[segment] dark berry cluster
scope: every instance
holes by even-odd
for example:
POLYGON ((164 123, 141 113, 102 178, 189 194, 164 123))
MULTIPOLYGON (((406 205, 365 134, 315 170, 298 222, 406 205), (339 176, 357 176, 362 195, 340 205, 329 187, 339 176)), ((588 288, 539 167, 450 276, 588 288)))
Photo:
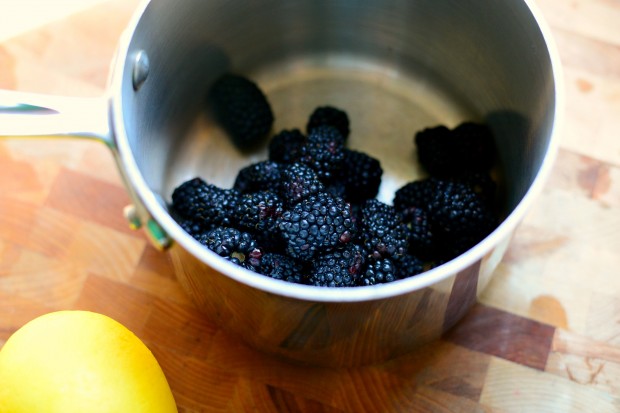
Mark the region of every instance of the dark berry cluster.
POLYGON ((425 169, 429 176, 406 184, 396 191, 393 202, 395 209, 401 213, 410 230, 410 250, 421 258, 432 261, 436 264, 445 262, 461 254, 479 242, 495 228, 500 220, 496 200, 496 184, 491 174, 494 165, 495 155, 494 139, 489 128, 482 124, 463 122, 453 129, 442 126, 425 129, 415 134, 414 140, 420 165, 425 169))
POLYGON ((425 129, 416 133, 414 139, 420 164, 430 175, 438 177, 452 177, 463 174, 475 172, 487 172, 494 166, 495 156, 494 140, 491 131, 486 125, 470 122, 463 122, 453 129, 449 129, 443 125, 425 129))
MULTIPOLYGON (((485 126, 467 122, 451 130, 442 126, 419 131, 414 138, 419 161, 429 174, 427 178, 408 183, 396 192, 392 206, 376 200, 383 172, 379 159, 346 147, 350 130, 349 117, 344 110, 331 106, 320 106, 309 115, 305 134, 298 129, 283 130, 273 136, 268 145, 268 159, 248 165, 239 171, 231 189, 219 188, 198 178, 187 180, 173 191, 171 208, 181 227, 202 244, 219 255, 245 268, 279 280, 322 287, 348 287, 376 285, 414 276, 467 250, 494 229, 498 219, 494 206, 495 184, 490 174, 494 158, 493 137, 485 126)), ((231 139, 242 146, 245 138, 234 137, 238 133, 258 136, 258 131, 249 132, 245 119, 265 118, 257 125, 263 135, 266 116, 258 103, 265 95, 249 90, 257 86, 239 79, 223 77, 224 84, 216 85, 214 92, 225 109, 236 113, 231 139), (243 106, 262 115, 243 113, 243 106)))
POLYGON ((228 134, 234 144, 241 149, 250 149, 256 147, 268 134, 272 127, 274 119, 271 107, 266 97, 258 85, 246 77, 234 74, 225 74, 214 82, 207 94, 207 105, 216 121, 228 134))
POLYGON ((331 106, 322 106, 315 109, 309 118, 306 128, 307 133, 310 134, 314 129, 323 125, 329 125, 336 128, 345 141, 350 133, 350 123, 349 118, 346 112, 338 108, 331 106))

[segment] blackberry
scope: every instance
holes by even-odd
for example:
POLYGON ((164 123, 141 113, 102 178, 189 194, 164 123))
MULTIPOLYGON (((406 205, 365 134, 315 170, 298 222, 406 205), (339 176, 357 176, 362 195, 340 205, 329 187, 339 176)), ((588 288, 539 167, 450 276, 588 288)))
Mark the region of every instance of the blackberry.
POLYGON ((397 271, 393 261, 388 258, 383 258, 379 259, 370 259, 363 276, 360 278, 359 285, 366 286, 387 283, 398 279, 397 275, 397 271))
POLYGON ((262 161, 247 166, 241 169, 237 175, 233 187, 235 189, 242 193, 254 192, 264 190, 277 190, 277 188, 281 179, 281 165, 272 161, 262 161))
POLYGON ((454 178, 455 181, 464 183, 473 189, 489 207, 495 208, 495 201, 497 190, 497 185, 496 183, 488 172, 471 172, 469 173, 465 173, 454 178))
POLYGON ((350 133, 350 125, 348 116, 346 112, 338 108, 331 106, 322 106, 316 108, 312 113, 309 118, 306 129, 307 133, 311 133, 318 126, 326 125, 335 127, 346 140, 350 133))
POLYGON ((194 178, 183 183, 174 190, 172 196, 172 206, 176 213, 184 218, 193 220, 195 224, 198 224, 206 229, 215 226, 230 225, 230 220, 236 207, 239 196, 239 192, 233 189, 223 189, 207 183, 200 178, 194 178))
POLYGON ((479 240, 494 229, 497 219, 492 210, 487 206, 479 195, 469 186, 460 182, 445 182, 428 205, 428 215, 433 227, 444 233, 449 234, 454 237, 469 236, 479 240))
POLYGON ((442 126, 427 128, 415 134, 414 141, 417 148, 418 159, 423 168, 432 176, 443 177, 454 177, 464 173, 473 172, 483 172, 491 169, 495 159, 495 150, 493 137, 489 128, 484 125, 465 121, 452 130, 442 126))
POLYGON ((318 253, 347 244, 354 237, 356 230, 356 226, 351 214, 350 206, 342 199, 323 192, 319 192, 304 199, 285 212, 279 219, 278 226, 287 244, 286 251, 292 257, 304 260, 310 260, 318 253))
POLYGON ((467 174, 462 177, 450 179, 428 178, 406 184, 395 193, 394 206, 403 216, 403 221, 409 225, 409 232, 410 251, 421 258, 434 260, 439 259, 444 261, 450 259, 472 247, 495 228, 498 218, 492 203, 494 183, 486 178, 486 174, 467 174))
POLYGON ((295 162, 299 159, 301 147, 304 143, 306 138, 299 129, 293 129, 291 130, 283 130, 272 138, 269 144, 268 150, 269 152, 269 160, 272 161, 286 164, 295 162))
POLYGON ((362 235, 364 245, 369 252, 375 259, 397 257, 407 252, 408 247, 407 232, 407 227, 402 221, 400 214, 391 206, 375 199, 370 199, 364 203, 361 210, 362 218, 362 235))
POLYGON ((396 191, 393 203, 396 209, 400 212, 404 214, 406 219, 407 210, 413 207, 427 209, 429 204, 438 192, 451 183, 462 184, 471 188, 487 204, 491 207, 494 205, 496 190, 496 184, 488 173, 478 172, 467 173, 453 178, 443 178, 431 177, 407 183, 396 191))
POLYGON ((413 253, 421 257, 432 257, 434 254, 434 248, 435 246, 433 234, 430 221, 425 210, 421 208, 411 207, 406 210, 403 214, 403 222, 407 224, 408 234, 409 250, 413 253))
POLYGON ((456 236, 452 234, 440 233, 436 238, 437 252, 432 261, 434 261, 434 265, 437 266, 453 259, 460 255, 474 246, 481 240, 481 236, 474 234, 460 234, 456 236))
POLYGON ((494 166, 495 160, 495 146, 493 134, 487 125, 471 122, 463 122, 453 129, 454 140, 459 151, 466 156, 461 156, 460 169, 464 172, 484 172, 488 171, 494 166))
POLYGON ((350 201, 347 197, 347 189, 344 182, 339 179, 331 182, 328 182, 325 186, 325 191, 335 196, 345 199, 348 203, 350 201))
POLYGON ((273 233, 276 226, 276 220, 283 214, 283 204, 279 197, 274 193, 267 191, 260 191, 241 195, 234 212, 234 223, 237 228, 248 231, 260 233, 273 233))
POLYGON ((256 271, 260 264, 262 253, 257 247, 257 245, 251 234, 227 227, 216 227, 199 235, 197 239, 200 243, 219 255, 236 264, 248 269, 256 271))
POLYGON ((363 221, 363 213, 362 215, 363 204, 352 203, 351 205, 350 203, 351 211, 352 219, 353 219, 358 229, 357 237, 359 238, 361 236, 361 232, 363 221))
POLYGON ((321 287, 352 287, 359 284, 359 280, 366 268, 366 259, 367 253, 362 247, 354 244, 348 244, 347 246, 324 254, 317 257, 313 262, 312 268, 308 278, 308 284, 321 287))
POLYGON ((344 157, 341 169, 337 179, 342 182, 345 189, 346 199, 353 203, 359 203, 367 199, 371 199, 377 196, 383 171, 378 160, 364 153, 348 149, 344 149, 344 157))
POLYGON ((406 184, 397 190, 393 200, 393 204, 396 210, 402 213, 406 214, 406 210, 412 207, 426 209, 438 190, 443 186, 446 181, 441 180, 437 178, 431 177, 429 178, 413 181, 406 184))
POLYGON ((325 187, 318 177, 316 173, 313 169, 306 165, 298 163, 294 163, 286 166, 283 170, 280 185, 280 193, 281 197, 288 207, 295 204, 311 195, 324 191, 325 187))
POLYGON ((174 217, 183 230, 193 237, 195 238, 206 230, 199 222, 193 220, 180 217, 174 217))
POLYGON ((443 176, 453 174, 454 165, 458 162, 457 158, 463 155, 458 153, 453 143, 453 136, 449 128, 442 125, 430 128, 426 128, 416 133, 414 137, 414 141, 417 151, 417 155, 419 163, 427 172, 433 176, 443 176))
POLYGON ((296 283, 304 283, 304 277, 305 269, 302 263, 288 256, 275 253, 266 253, 261 257, 260 273, 275 279, 296 283))
POLYGON ((344 139, 336 128, 324 125, 314 128, 307 138, 300 151, 300 161, 314 169, 318 176, 323 182, 327 182, 331 180, 340 168, 344 158, 344 139))
POLYGON ((257 84, 245 77, 233 74, 225 74, 216 80, 210 89, 207 96, 207 103, 214 115, 216 120, 229 135, 233 143, 243 150, 252 149, 266 137, 272 126, 274 119, 271 107, 266 97, 257 84))
POLYGON ((406 254, 394 262, 396 270, 396 279, 404 279, 421 273, 425 271, 424 264, 418 257, 410 254, 406 254))

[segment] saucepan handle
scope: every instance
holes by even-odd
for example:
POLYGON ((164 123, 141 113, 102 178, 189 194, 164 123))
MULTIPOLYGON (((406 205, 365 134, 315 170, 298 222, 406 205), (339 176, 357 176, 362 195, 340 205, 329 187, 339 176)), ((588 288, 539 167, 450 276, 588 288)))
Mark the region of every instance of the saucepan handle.
POLYGON ((107 113, 108 101, 105 97, 87 98, 54 96, 1 90, 0 95, 0 138, 51 137, 70 137, 90 139, 102 142, 110 147, 114 146, 107 113))
POLYGON ((0 90, 0 138, 49 138, 70 137, 97 141, 103 143, 111 150, 128 193, 133 203, 126 208, 124 213, 131 227, 135 229, 143 227, 154 245, 161 250, 170 246, 171 241, 167 235, 152 218, 128 181, 116 147, 109 121, 109 100, 104 97, 88 98, 55 96, 0 90))

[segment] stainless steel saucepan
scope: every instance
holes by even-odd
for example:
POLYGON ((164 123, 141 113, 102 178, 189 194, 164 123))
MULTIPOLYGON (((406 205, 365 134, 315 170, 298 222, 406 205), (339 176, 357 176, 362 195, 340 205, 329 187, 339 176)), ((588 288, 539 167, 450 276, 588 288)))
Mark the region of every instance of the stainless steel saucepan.
POLYGON ((555 155, 562 98, 560 66, 550 35, 533 3, 523 0, 263 0, 250 2, 217 0, 153 0, 142 3, 122 38, 112 68, 107 95, 99 99, 76 99, 3 92, 0 97, 0 136, 73 136, 98 140, 110 148, 134 204, 124 211, 132 226, 144 228, 157 246, 171 256, 177 277, 196 304, 211 319, 258 348, 297 361, 326 365, 357 365, 385 360, 408 352, 441 336, 464 316, 489 281, 516 228, 543 183, 555 155), (425 273, 391 283, 366 287, 329 289, 293 284, 252 273, 219 257, 188 236, 170 216, 167 208, 173 188, 195 175, 223 187, 231 187, 239 168, 266 158, 266 150, 244 155, 232 146, 223 132, 204 115, 204 94, 215 79, 227 71, 242 74, 257 82, 270 100, 275 117, 274 131, 304 126, 309 114, 317 106, 328 104, 346 109, 351 119, 350 145, 380 159, 385 174, 378 198, 390 203, 397 187, 422 175, 415 161, 412 137, 417 130, 440 124, 452 126, 464 120, 487 122, 495 133, 503 178, 503 221, 495 231, 466 253, 425 273))

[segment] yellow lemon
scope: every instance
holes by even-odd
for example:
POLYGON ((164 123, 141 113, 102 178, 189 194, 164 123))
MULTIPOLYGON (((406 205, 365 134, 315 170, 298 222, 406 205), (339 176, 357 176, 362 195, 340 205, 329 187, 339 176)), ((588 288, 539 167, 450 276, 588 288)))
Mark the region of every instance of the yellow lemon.
POLYGON ((104 315, 86 311, 57 311, 38 317, 24 325, 9 338, 0 351, 0 413, 97 413, 101 412, 160 413, 177 412, 176 404, 164 374, 154 356, 141 340, 120 323, 104 315))

